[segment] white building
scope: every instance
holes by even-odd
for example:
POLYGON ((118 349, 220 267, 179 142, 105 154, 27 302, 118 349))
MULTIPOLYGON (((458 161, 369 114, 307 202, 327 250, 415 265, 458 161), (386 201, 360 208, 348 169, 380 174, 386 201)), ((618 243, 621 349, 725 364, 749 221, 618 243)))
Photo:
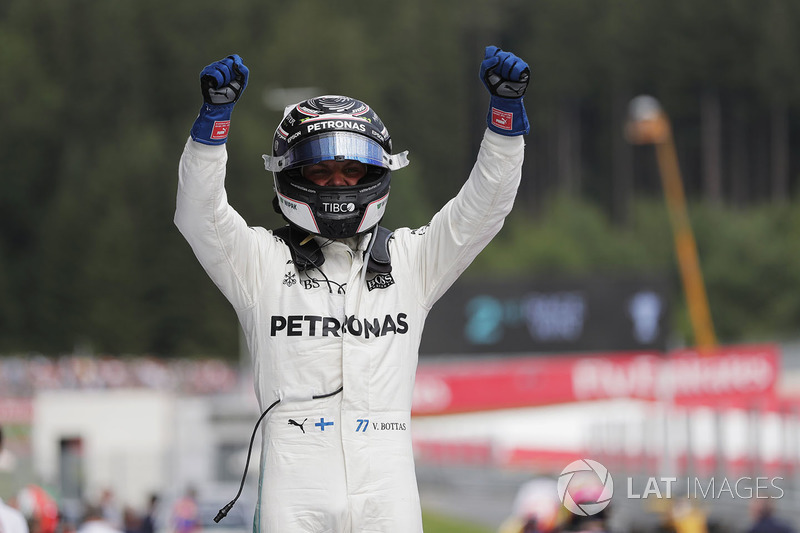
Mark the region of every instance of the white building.
MULTIPOLYGON (((118 505, 143 511, 151 494, 157 494, 168 503, 192 485, 203 498, 223 505, 235 496, 244 467, 248 443, 259 414, 254 394, 245 392, 227 395, 183 397, 171 392, 142 389, 113 389, 108 390, 65 390, 41 392, 35 396, 32 434, 33 462, 36 476, 42 483, 59 489, 66 512, 78 518, 83 502, 96 502, 104 490, 111 489, 118 505)), ((258 462, 251 460, 250 479, 257 477, 258 462)), ((261 446, 257 439, 255 450, 261 446)))

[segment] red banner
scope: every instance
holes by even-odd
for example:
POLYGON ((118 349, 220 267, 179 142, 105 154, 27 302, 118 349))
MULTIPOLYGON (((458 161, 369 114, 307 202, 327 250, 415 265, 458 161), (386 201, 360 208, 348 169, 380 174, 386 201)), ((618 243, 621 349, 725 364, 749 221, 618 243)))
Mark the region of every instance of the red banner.
POLYGON ((665 356, 654 353, 617 353, 575 357, 569 356, 510 358, 496 360, 430 364, 421 363, 418 370, 414 395, 413 414, 424 415, 477 411, 613 398, 663 399, 682 404, 703 405, 764 405, 775 400, 775 391, 779 370, 779 350, 773 345, 721 347, 712 354, 700 354, 690 350, 677 351, 665 356))

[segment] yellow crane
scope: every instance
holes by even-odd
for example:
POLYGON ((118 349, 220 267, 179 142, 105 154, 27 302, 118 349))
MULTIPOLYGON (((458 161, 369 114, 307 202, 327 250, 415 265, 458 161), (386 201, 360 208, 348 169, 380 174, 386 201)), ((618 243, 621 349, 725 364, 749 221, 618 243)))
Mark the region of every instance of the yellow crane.
POLYGON ((696 244, 687 211, 684 191, 670 123, 659 102, 653 96, 643 95, 635 98, 630 102, 628 122, 625 127, 625 136, 630 143, 642 145, 649 144, 654 145, 664 194, 673 233, 675 250, 684 292, 697 347, 702 352, 709 352, 715 348, 717 343, 698 256, 696 244))

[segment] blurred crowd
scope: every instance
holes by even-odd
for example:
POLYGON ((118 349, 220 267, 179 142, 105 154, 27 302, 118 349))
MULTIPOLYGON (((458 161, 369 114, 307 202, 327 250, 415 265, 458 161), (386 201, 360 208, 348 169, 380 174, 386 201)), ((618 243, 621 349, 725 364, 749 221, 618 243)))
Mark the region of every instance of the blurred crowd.
MULTIPOLYGON (((661 522, 651 527, 642 527, 630 528, 625 532, 616 530, 611 527, 606 513, 602 512, 592 516, 566 515, 556 523, 533 516, 521 517, 507 520, 497 533, 670 533, 734 533, 726 526, 715 524, 699 509, 689 507, 661 516, 661 522)), ((752 521, 745 529, 737 529, 736 532, 751 533, 796 533, 796 529, 774 514, 774 510, 771 506, 760 503, 754 506, 752 521)))
POLYGON ((658 499, 659 505, 650 510, 652 515, 648 525, 631 526, 623 530, 615 529, 611 521, 612 505, 596 511, 598 491, 575 492, 575 503, 588 512, 584 516, 568 511, 558 498, 557 482, 549 478, 538 478, 522 486, 515 501, 512 515, 500 527, 497 533, 736 533, 797 533, 796 529, 778 515, 770 499, 754 499, 750 501, 750 523, 742 523, 733 528, 730 523, 720 524, 711 519, 705 509, 695 501, 687 498, 658 499))
MULTIPOLYGON (((160 530, 169 533, 195 533, 201 528, 196 491, 190 486, 183 496, 174 501, 169 509, 161 509, 161 498, 156 494, 149 495, 145 508, 139 511, 118 502, 111 488, 104 489, 96 499, 83 502, 75 509, 59 503, 57 497, 40 485, 28 484, 6 501, 0 498, 0 533, 155 533, 160 530)), ((0 455, 3 451, 3 429, 0 425, 0 455)))
POLYGON ((101 389, 127 387, 137 387, 197 394, 231 391, 237 384, 237 373, 233 367, 220 360, 189 360, 185 359, 167 360, 144 357, 133 357, 127 358, 71 355, 54 358, 37 355, 26 354, 25 356, 13 356, 0 358, 0 397, 31 397, 35 391, 61 389, 101 389))
MULTIPOLYGON (((111 489, 106 489, 96 500, 84 502, 78 514, 73 517, 63 512, 52 495, 39 486, 30 485, 20 492, 18 496, 6 504, 0 503, 22 518, 24 527, 8 528, 0 529, 5 533, 154 533, 161 531, 172 533, 196 533, 200 528, 200 520, 194 491, 190 489, 166 510, 160 508, 162 502, 159 496, 154 494, 149 497, 146 508, 141 511, 118 504, 111 489)), ((0 528, 2 524, 2 510, 0 510, 0 528)))

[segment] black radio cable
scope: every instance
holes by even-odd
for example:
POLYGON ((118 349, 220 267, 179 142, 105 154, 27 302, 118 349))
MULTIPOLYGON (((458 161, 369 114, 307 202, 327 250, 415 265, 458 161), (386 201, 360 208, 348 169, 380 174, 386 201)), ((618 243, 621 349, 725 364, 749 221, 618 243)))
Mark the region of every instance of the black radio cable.
POLYGON ((238 491, 233 500, 232 500, 219 511, 214 519, 214 523, 219 523, 228 513, 232 508, 240 496, 244 486, 251 456, 253 445, 257 430, 261 422, 271 409, 275 407, 282 400, 278 399, 269 406, 261 415, 255 425, 250 441, 245 467, 238 491))
MULTIPOLYGON (((257 430, 264 417, 282 400, 278 399, 269 406, 260 416, 256 423, 250 440, 246 462, 243 474, 238 491, 235 497, 217 513, 216 517, 213 519, 215 523, 219 523, 222 519, 226 517, 242 493, 248 471, 253 445, 257 430)), ((321 399, 333 396, 343 391, 343 386, 333 392, 312 396, 312 399, 321 399)))

